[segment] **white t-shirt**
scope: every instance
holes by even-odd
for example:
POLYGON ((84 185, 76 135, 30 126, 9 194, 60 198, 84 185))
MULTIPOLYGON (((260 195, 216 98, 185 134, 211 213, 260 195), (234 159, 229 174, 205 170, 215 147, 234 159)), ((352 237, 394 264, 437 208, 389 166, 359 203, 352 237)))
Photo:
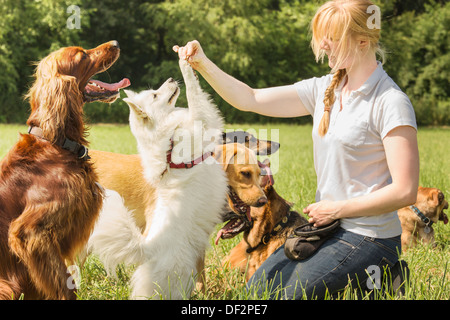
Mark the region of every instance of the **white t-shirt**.
MULTIPOLYGON (((300 98, 306 108, 313 116, 314 123, 312 132, 314 152, 314 163, 317 176, 317 183, 316 202, 323 200, 345 200, 368 194, 392 183, 392 179, 389 170, 383 145, 383 138, 394 128, 400 126, 411 126, 417 130, 415 114, 410 100, 387 74, 383 69, 381 62, 369 78, 359 89, 352 92, 342 103, 343 108, 340 112, 340 96, 342 87, 345 82, 345 77, 335 91, 336 98, 330 114, 330 125, 327 134, 323 137, 318 136, 318 127, 324 112, 323 100, 325 91, 332 79, 332 75, 300 81, 294 84, 300 98)), ((345 229, 355 233, 377 238, 390 238, 401 234, 401 226, 396 211, 389 213, 366 217, 362 211, 360 217, 341 219, 341 226, 345 229)))

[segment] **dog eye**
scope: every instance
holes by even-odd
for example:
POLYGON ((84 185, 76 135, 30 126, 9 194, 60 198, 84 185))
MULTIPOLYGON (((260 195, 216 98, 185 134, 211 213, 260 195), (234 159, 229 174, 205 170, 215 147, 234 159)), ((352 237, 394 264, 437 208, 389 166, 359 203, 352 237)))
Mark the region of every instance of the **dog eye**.
POLYGON ((153 95, 153 99, 156 99, 157 98, 157 94, 155 92, 153 95))
POLYGON ((251 177, 251 173, 247 171, 241 171, 240 173, 246 178, 250 178, 251 177))
POLYGON ((88 58, 88 54, 87 53, 83 51, 79 51, 80 54, 81 52, 82 57, 81 55, 81 60, 86 60, 84 59, 88 58))

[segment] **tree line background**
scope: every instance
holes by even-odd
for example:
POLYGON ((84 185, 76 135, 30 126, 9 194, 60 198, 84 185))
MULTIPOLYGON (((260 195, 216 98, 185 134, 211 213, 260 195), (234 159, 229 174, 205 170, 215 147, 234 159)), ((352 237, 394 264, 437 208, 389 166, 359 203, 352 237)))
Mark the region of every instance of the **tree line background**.
MULTIPOLYGON (((23 98, 33 80, 34 62, 44 57, 50 52, 64 46, 79 45, 86 48, 91 48, 110 40, 118 40, 121 47, 121 57, 109 71, 97 77, 101 80, 114 83, 127 76, 132 82, 131 89, 137 91, 151 87, 156 89, 169 77, 182 80, 177 55, 171 50, 174 44, 182 45, 193 39, 199 40, 209 58, 225 71, 255 88, 291 84, 300 80, 329 73, 328 63, 316 64, 310 46, 309 24, 316 10, 325 1, 305 0, 126 0, 0 0, 0 123, 24 123, 29 113, 29 105, 23 98), (67 29, 67 19, 73 14, 66 9, 71 5, 80 6, 80 29, 67 29)), ((414 106, 419 125, 450 125, 450 38, 450 3, 445 0, 381 0, 373 2, 382 8, 382 44, 388 53, 384 68, 410 98, 414 106)), ((90 104, 84 108, 89 122, 128 123, 129 109, 120 99, 111 106, 99 103, 90 104)), ((293 123, 301 123, 311 120, 306 117, 280 120, 240 111, 227 105, 204 81, 203 88, 209 92, 229 123, 240 123, 286 121, 293 123)))

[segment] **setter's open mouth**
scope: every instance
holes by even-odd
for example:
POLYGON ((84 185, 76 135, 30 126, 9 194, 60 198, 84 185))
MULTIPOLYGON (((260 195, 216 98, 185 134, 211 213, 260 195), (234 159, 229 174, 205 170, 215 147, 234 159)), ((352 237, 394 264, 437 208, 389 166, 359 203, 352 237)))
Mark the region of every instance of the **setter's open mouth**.
POLYGON ((111 103, 115 101, 119 96, 119 90, 127 87, 131 85, 130 79, 124 78, 119 82, 110 84, 97 80, 90 79, 86 86, 84 92, 84 96, 87 102, 100 101, 107 103, 111 103))
POLYGON ((131 85, 130 79, 125 78, 116 83, 108 83, 92 79, 93 75, 105 72, 107 70, 117 61, 120 55, 120 49, 118 41, 113 40, 98 47, 87 51, 87 53, 91 56, 91 61, 95 63, 96 67, 93 68, 94 74, 89 77, 90 79, 87 83, 83 91, 84 97, 86 102, 101 101, 101 102, 110 103, 114 102, 119 96, 119 90, 127 87, 131 85), (101 54, 98 52, 104 52, 101 54))

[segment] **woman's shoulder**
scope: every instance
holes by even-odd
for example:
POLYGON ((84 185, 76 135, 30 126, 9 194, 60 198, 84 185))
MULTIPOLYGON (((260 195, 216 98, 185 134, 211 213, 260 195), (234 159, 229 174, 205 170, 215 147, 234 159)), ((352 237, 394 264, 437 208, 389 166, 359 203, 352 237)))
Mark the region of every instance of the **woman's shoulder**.
POLYGON ((324 84, 327 85, 330 83, 333 76, 332 74, 325 74, 325 75, 314 77, 299 80, 294 84, 299 84, 308 82, 311 83, 315 83, 316 85, 320 84, 324 84))
POLYGON ((294 84, 297 90, 301 90, 312 91, 319 93, 320 92, 324 92, 331 82, 333 75, 331 74, 326 74, 326 75, 315 77, 304 79, 299 81, 295 83, 294 84))
POLYGON ((332 75, 326 75, 319 77, 315 77, 303 80, 297 82, 293 85, 300 99, 305 107, 311 115, 314 115, 315 107, 319 100, 323 100, 323 95, 325 91, 332 79, 332 75))
POLYGON ((378 99, 378 105, 398 105, 399 103, 408 105, 412 105, 410 100, 406 93, 400 88, 390 76, 386 74, 379 86, 378 99))
POLYGON ((413 106, 409 98, 393 80, 388 75, 382 79, 382 83, 379 84, 377 95, 374 101, 374 106, 375 116, 374 120, 383 139, 388 132, 397 126, 404 125, 412 126, 412 127, 417 128, 415 114, 413 106))

